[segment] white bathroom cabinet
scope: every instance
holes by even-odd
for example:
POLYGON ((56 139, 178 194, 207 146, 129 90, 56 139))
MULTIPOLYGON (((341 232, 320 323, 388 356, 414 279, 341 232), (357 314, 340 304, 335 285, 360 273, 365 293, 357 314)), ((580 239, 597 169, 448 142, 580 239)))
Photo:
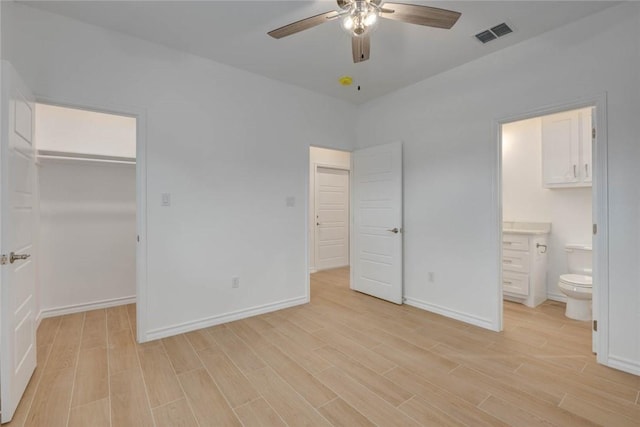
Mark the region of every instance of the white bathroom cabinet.
POLYGON ((579 187, 592 186, 592 108, 577 110, 542 117, 542 163, 543 187, 548 188, 579 187))
POLYGON ((504 299, 522 303, 530 307, 534 307, 546 300, 546 285, 547 243, 547 235, 540 232, 522 230, 517 232, 504 232, 502 240, 503 253, 502 260, 503 279, 502 277, 504 299))

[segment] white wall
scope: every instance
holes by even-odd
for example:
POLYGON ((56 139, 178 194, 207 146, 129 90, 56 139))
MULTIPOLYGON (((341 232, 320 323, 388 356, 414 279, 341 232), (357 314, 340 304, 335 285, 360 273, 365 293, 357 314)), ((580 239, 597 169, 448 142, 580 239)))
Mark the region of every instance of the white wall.
POLYGON ((503 221, 530 222, 548 222, 552 224, 552 230, 548 240, 547 273, 547 296, 552 299, 566 301, 566 298, 557 286, 559 275, 567 273, 567 258, 564 249, 567 243, 591 244, 592 204, 592 187, 552 189, 542 188, 542 158, 541 117, 507 124, 502 127, 503 144, 502 155, 503 221))
POLYGON ((60 314, 63 309, 82 309, 89 305, 103 302, 116 303, 135 296, 136 206, 135 165, 41 159, 39 168, 40 204, 40 308, 44 315, 60 314))
POLYGON ((148 298, 143 303, 148 316, 140 322, 147 325, 147 338, 158 337, 288 305, 307 302, 307 183, 310 145, 350 149, 355 139, 354 106, 198 57, 18 4, 2 2, 3 52, 38 96, 80 105, 109 106, 123 105, 146 111, 147 176, 147 242, 148 262, 148 298), (161 193, 171 193, 171 207, 160 207, 161 193), (231 277, 240 277, 240 288, 231 289, 231 277), (286 197, 295 197, 295 207, 285 207, 286 197))
POLYGON ((75 109, 38 103, 36 107, 36 118, 37 122, 35 134, 39 150, 42 150, 136 158, 136 118, 75 109))
POLYGON ((317 147, 310 147, 309 154, 309 228, 308 232, 309 248, 309 262, 310 272, 316 272, 315 261, 315 225, 316 221, 315 214, 315 169, 316 165, 321 165, 327 167, 332 167, 350 170, 350 152, 344 151, 334 150, 317 147))
POLYGON ((423 302, 433 309, 480 324, 497 324, 500 310, 498 292, 499 265, 496 259, 500 244, 497 234, 496 164, 498 159, 496 120, 606 92, 608 121, 610 286, 609 335, 609 362, 640 373, 640 167, 640 33, 640 3, 625 3, 459 67, 364 105, 358 111, 358 146, 368 146, 398 140, 404 141, 405 253, 405 291, 407 296, 423 302), (426 279, 428 271, 435 271, 435 283, 429 283, 426 279), (371 122, 369 117, 384 117, 385 121, 371 122))

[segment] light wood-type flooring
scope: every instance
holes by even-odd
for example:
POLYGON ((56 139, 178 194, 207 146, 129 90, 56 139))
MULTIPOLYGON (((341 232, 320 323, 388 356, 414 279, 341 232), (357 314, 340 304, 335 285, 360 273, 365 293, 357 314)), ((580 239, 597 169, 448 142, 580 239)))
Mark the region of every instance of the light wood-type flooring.
POLYGON ((505 302, 505 332, 495 333, 407 306, 395 305, 348 290, 348 269, 338 269, 312 275, 312 303, 141 345, 134 343, 135 306, 125 306, 43 320, 38 331, 38 368, 10 426, 111 426, 115 427, 170 426, 418 426, 580 426, 603 425, 619 427, 640 425, 640 378, 598 365, 591 353, 589 324, 565 319, 563 304, 548 301, 536 309, 505 302))

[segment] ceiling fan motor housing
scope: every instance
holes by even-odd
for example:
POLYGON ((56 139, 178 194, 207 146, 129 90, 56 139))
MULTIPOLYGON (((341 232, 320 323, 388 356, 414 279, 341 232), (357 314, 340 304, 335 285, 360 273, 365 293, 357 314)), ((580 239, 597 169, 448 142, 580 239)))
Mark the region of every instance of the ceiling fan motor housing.
POLYGON ((381 0, 336 0, 341 11, 331 11, 305 18, 268 32, 271 37, 278 39, 315 27, 323 23, 338 19, 342 19, 342 27, 350 33, 352 41, 352 51, 354 63, 362 62, 368 60, 370 56, 370 40, 369 33, 379 17, 412 24, 438 28, 450 29, 457 21, 461 14, 457 12, 428 6, 389 2, 381 0))

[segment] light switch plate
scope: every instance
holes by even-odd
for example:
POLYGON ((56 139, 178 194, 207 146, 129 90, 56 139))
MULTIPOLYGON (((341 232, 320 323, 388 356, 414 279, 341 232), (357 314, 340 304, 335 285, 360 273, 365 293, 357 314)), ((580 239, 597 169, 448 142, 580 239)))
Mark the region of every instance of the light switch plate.
POLYGON ((295 197, 291 196, 290 196, 286 198, 286 206, 289 207, 294 207, 296 202, 295 197))
POLYGON ((161 206, 170 206, 171 204, 171 194, 169 193, 162 193, 161 196, 161 206))

